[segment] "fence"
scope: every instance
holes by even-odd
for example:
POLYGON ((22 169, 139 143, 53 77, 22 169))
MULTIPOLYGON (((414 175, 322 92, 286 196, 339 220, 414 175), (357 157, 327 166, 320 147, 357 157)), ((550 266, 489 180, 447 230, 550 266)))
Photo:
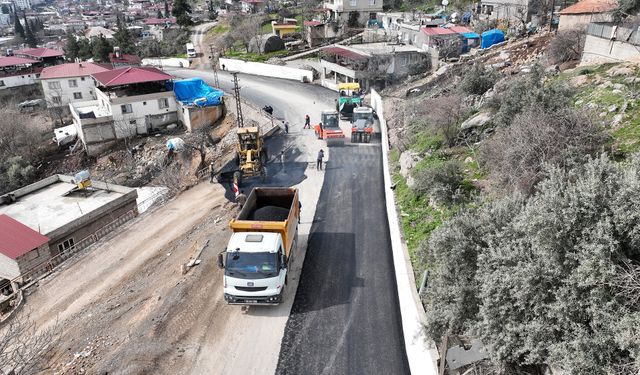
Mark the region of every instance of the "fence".
POLYGON ((620 41, 640 46, 640 34, 636 28, 630 28, 618 25, 599 23, 590 23, 587 28, 587 34, 601 38, 620 41))

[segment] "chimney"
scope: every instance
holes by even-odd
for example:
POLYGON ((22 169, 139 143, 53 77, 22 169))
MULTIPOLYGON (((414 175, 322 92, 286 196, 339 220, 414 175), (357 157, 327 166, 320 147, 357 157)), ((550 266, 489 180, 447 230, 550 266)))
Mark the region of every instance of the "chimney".
POLYGON ((120 48, 117 46, 115 46, 114 49, 114 53, 115 57, 119 59, 120 57, 121 59, 121 55, 120 48))

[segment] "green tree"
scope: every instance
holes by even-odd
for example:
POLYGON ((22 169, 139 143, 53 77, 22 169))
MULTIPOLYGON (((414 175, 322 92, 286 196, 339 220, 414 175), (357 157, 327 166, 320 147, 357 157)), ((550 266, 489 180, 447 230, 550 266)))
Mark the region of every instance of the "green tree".
POLYGON ((80 46, 77 39, 73 33, 69 31, 66 36, 66 44, 64 48, 66 59, 73 61, 80 56, 79 54, 80 50, 80 46))
POLYGON ((163 15, 161 11, 159 10, 158 9, 156 16, 156 18, 161 19, 163 18, 163 15))
POLYGON ((637 291, 629 296, 618 281, 621 267, 627 264, 637 265, 639 261, 640 229, 640 156, 636 155, 625 164, 617 164, 603 155, 571 170, 550 167, 547 179, 541 182, 537 192, 526 201, 522 202, 517 194, 469 212, 464 212, 435 231, 419 253, 433 268, 429 289, 424 299, 427 304, 427 330, 438 341, 444 334, 472 333, 482 339, 488 349, 493 362, 511 367, 555 365, 568 374, 618 374, 621 367, 632 365, 639 353, 637 291))
POLYGON ((120 47, 120 50, 124 53, 135 53, 135 39, 128 28, 126 27, 126 23, 121 15, 117 15, 117 23, 118 31, 114 35, 114 42, 116 46, 120 47))
POLYGON ((176 17, 176 23, 182 27, 188 27, 194 24, 190 15, 192 9, 188 1, 189 0, 176 0, 173 4, 172 14, 176 17))
POLYGON ((33 31, 30 26, 28 21, 26 17, 26 13, 23 13, 23 17, 25 25, 25 40, 29 47, 33 48, 37 48, 38 41, 33 31))
POLYGON ((25 32, 23 27, 20 21, 20 19, 16 11, 14 9, 14 31, 15 35, 21 37, 19 38, 25 39, 25 32))
POLYGON ((102 62, 109 62, 109 55, 112 51, 112 47, 109 43, 107 39, 102 35, 98 37, 94 37, 91 43, 92 55, 95 61, 102 62))
POLYGON ((81 60, 85 60, 89 59, 93 57, 93 55, 92 42, 85 38, 82 38, 77 40, 78 48, 78 52, 77 57, 81 59, 81 60))

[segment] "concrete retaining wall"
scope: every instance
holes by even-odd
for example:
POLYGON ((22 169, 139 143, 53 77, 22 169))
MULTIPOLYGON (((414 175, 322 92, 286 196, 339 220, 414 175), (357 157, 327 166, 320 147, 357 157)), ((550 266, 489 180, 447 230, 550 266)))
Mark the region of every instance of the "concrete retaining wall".
POLYGON ((383 167, 386 207, 389 224, 396 281, 407 357, 412 375, 423 374, 433 375, 437 374, 437 364, 438 354, 434 344, 426 337, 422 324, 424 320, 425 312, 418 295, 412 267, 407 248, 402 238, 395 202, 395 196, 391 187, 391 178, 388 155, 389 151, 388 130, 384 115, 382 97, 372 88, 371 93, 371 104, 378 114, 380 123, 382 137, 383 167))
POLYGON ((284 66, 244 61, 235 59, 219 58, 220 70, 224 64, 226 71, 237 72, 256 75, 295 80, 303 82, 313 82, 313 73, 312 71, 288 67, 284 66))
POLYGON ((637 47, 632 44, 624 42, 612 40, 591 35, 586 35, 585 43, 581 60, 581 65, 608 62, 633 61, 640 61, 640 47, 637 47))
POLYGON ((142 59, 142 65, 146 65, 158 67, 166 67, 185 68, 189 68, 191 62, 187 59, 181 58, 167 58, 163 59, 151 58, 142 59))

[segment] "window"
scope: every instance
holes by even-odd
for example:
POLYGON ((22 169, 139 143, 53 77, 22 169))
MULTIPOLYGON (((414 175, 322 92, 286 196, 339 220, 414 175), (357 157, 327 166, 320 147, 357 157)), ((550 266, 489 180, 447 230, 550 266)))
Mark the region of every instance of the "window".
POLYGON ((26 255, 26 259, 29 260, 33 260, 39 257, 39 250, 37 249, 33 249, 33 250, 27 253, 26 255))
POLYGON ((56 81, 50 81, 52 82, 48 82, 48 85, 49 89, 56 90, 62 89, 61 88, 60 82, 56 81))
POLYGON ((82 99, 82 93, 80 92, 75 92, 74 94, 73 92, 74 99, 82 99))
POLYGON ((133 113, 131 112, 133 112, 131 104, 123 104, 125 105, 121 105, 121 110, 123 114, 133 113))
POLYGON ((54 104, 61 104, 61 98, 58 96, 53 96, 51 99, 54 104))
POLYGON ((70 249, 74 249, 74 240, 73 238, 69 238, 69 239, 59 244, 58 245, 58 250, 62 253, 70 249))
POLYGON ((85 77, 81 77, 81 81, 85 81, 85 77))
POLYGON ((72 80, 68 80, 69 87, 75 87, 79 86, 77 84, 77 80, 73 79, 72 80))
POLYGON ((169 106, 169 102, 167 98, 160 98, 162 99, 158 99, 159 110, 160 109, 168 108, 169 106))
POLYGON ((130 119, 129 124, 134 125, 138 122, 135 120, 131 120, 130 119))
POLYGON ((369 0, 369 5, 371 6, 375 5, 376 0, 369 0))
POLYGON ((355 7, 357 4, 357 0, 350 0, 350 6, 351 6, 355 7))

